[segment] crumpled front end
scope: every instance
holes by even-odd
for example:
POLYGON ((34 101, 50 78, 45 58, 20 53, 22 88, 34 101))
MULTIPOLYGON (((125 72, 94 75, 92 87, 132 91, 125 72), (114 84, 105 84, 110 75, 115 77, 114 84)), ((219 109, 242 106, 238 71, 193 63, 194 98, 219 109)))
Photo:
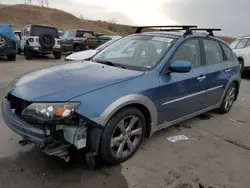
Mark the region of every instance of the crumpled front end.
POLYGON ((70 155, 70 149, 73 148, 80 149, 87 148, 88 152, 92 152, 97 153, 98 149, 99 141, 102 129, 92 121, 75 113, 68 118, 54 121, 42 121, 35 118, 23 116, 22 113, 27 106, 31 105, 31 102, 23 100, 14 96, 10 94, 6 98, 2 103, 2 114, 5 122, 7 126, 15 132, 23 137, 24 141, 28 141, 35 144, 37 146, 44 152, 48 155, 52 155, 68 160, 70 155))

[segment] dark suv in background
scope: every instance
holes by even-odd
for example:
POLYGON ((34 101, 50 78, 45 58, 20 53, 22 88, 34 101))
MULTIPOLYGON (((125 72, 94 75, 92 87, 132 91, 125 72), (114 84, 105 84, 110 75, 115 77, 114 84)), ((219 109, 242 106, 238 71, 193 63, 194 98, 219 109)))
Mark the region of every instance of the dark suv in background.
POLYGON ((21 49, 24 53, 25 59, 29 60, 36 56, 36 54, 40 54, 44 55, 53 54, 56 60, 57 59, 61 59, 62 53, 62 47, 61 49, 62 40, 60 39, 58 29, 53 27, 48 26, 36 25, 28 25, 23 28, 21 38, 21 49))
POLYGON ((11 25, 7 24, 0 24, 0 56, 7 56, 7 59, 10 61, 16 61, 16 40, 13 29, 12 29, 11 25))
POLYGON ((81 29, 73 29, 71 30, 67 30, 62 37, 62 47, 64 52, 76 52, 85 50, 90 49, 94 49, 96 48, 107 41, 109 40, 105 38, 102 39, 97 36, 94 35, 96 34, 92 31, 81 29))

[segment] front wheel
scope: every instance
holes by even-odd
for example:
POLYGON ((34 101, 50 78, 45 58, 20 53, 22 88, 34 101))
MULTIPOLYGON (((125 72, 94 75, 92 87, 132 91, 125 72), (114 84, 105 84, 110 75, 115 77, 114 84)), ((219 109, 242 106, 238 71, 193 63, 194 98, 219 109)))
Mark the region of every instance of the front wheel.
POLYGON ((145 127, 146 127, 144 115, 136 108, 130 107, 131 108, 126 108, 120 111, 113 116, 108 122, 104 130, 101 138, 100 149, 100 155, 103 160, 112 164, 118 164, 127 160, 134 155, 134 154, 138 149, 143 139, 145 132, 145 127))
POLYGON ((237 89, 235 84, 234 83, 230 85, 227 91, 225 96, 224 97, 223 101, 219 109, 218 110, 219 113, 224 114, 228 112, 229 112, 232 107, 236 97, 237 93, 237 89))
POLYGON ((8 54, 7 57, 8 60, 11 61, 16 61, 16 54, 8 54))
POLYGON ((31 60, 32 59, 34 54, 32 52, 29 48, 25 48, 24 51, 24 55, 26 60, 31 60))

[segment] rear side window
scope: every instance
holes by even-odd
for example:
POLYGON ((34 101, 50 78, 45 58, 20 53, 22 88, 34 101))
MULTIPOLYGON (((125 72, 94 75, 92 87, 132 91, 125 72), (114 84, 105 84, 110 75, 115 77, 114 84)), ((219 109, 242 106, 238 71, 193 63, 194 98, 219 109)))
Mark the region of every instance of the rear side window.
POLYGON ((223 50, 225 54, 227 60, 230 60, 231 58, 231 54, 232 52, 230 48, 224 44, 222 43, 220 43, 223 50))
POLYGON ((236 49, 240 49, 245 47, 249 40, 250 39, 242 39, 238 44, 236 47, 236 49))
POLYGON ((249 47, 250 45, 250 39, 246 45, 246 47, 249 47))
POLYGON ((200 49, 199 40, 197 39, 189 39, 182 43, 175 53, 170 62, 171 63, 173 63, 175 61, 187 61, 191 62, 193 68, 199 67, 201 65, 200 62, 200 49))
POLYGON ((216 64, 222 62, 223 62, 224 58, 223 57, 223 53, 221 48, 218 42, 213 40, 203 39, 204 48, 205 52, 206 65, 216 64))

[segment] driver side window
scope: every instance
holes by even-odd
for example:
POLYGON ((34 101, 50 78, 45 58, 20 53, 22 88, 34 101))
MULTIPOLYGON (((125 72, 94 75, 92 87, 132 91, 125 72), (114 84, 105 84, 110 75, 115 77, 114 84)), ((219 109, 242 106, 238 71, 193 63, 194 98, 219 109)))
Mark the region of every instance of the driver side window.
POLYGON ((198 67, 201 65, 200 54, 200 44, 198 39, 187 39, 186 41, 182 43, 176 51, 172 58, 171 57, 170 64, 176 61, 187 61, 191 63, 193 69, 194 68, 198 67))

